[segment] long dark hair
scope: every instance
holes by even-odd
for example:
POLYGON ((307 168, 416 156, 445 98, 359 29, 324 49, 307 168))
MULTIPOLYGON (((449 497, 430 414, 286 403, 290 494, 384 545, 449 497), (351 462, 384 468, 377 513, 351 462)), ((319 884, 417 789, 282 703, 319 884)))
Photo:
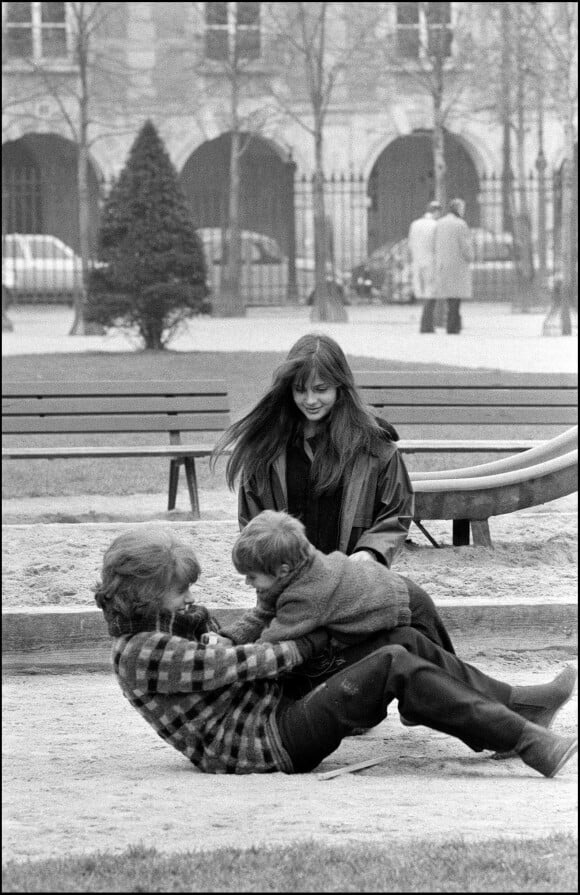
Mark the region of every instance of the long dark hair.
POLYGON ((285 361, 275 370, 271 387, 250 412, 229 427, 217 443, 211 458, 212 469, 219 456, 232 445, 233 449, 226 466, 226 481, 232 490, 239 475, 255 480, 259 488, 264 486, 268 472, 276 457, 285 452, 289 444, 302 429, 305 421, 293 398, 293 387, 303 388, 313 373, 337 390, 337 400, 320 433, 323 442, 316 451, 312 469, 317 494, 337 487, 349 466, 360 453, 380 455, 388 438, 369 409, 363 404, 355 387, 353 373, 340 346, 328 334, 310 333, 300 338, 289 351, 285 361))

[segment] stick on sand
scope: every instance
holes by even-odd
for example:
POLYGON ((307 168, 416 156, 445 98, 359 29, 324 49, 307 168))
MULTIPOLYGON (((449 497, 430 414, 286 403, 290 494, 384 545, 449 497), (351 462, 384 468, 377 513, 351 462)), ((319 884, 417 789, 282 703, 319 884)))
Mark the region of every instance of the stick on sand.
POLYGON ((360 770, 379 764, 387 760, 389 756, 381 756, 383 757, 369 759, 361 762, 355 763, 327 772, 316 775, 319 780, 326 780, 349 773, 353 773, 360 770))

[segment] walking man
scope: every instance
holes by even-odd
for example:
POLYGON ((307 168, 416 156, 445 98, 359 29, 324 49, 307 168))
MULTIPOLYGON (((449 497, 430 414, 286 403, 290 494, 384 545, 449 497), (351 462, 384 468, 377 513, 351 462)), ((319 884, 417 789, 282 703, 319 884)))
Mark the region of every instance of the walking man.
POLYGON ((435 267, 434 241, 436 222, 441 210, 440 202, 431 201, 424 215, 411 223, 408 236, 408 245, 411 261, 413 292, 416 299, 425 303, 421 323, 420 332, 433 332, 433 320, 429 330, 423 327, 423 319, 427 302, 433 300, 435 267))
MULTIPOLYGON (((473 259, 473 252, 469 227, 464 219, 465 211, 465 201, 456 197, 449 202, 449 212, 436 222, 434 242, 435 260, 435 299, 445 299, 447 307, 446 329, 448 334, 459 334, 462 327, 460 308, 461 298, 472 298, 472 275, 470 263, 473 259)), ((425 303, 425 332, 434 332, 433 318, 435 306, 435 300, 425 303)))

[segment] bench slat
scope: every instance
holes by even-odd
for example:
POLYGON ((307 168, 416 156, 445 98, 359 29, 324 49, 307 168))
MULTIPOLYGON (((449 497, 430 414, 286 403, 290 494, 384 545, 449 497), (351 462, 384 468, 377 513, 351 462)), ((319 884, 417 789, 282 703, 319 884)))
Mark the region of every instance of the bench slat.
POLYGON ((228 395, 227 385, 224 380, 128 380, 55 381, 18 380, 18 381, 2 381, 2 396, 24 397, 51 396, 85 396, 94 395, 98 397, 107 394, 118 396, 153 395, 168 395, 186 394, 228 395))
MULTIPOLYGON (((100 447, 84 446, 71 446, 39 448, 2 448, 3 459, 45 459, 95 457, 143 457, 188 456, 199 457, 208 456, 212 451, 213 445, 198 445, 183 444, 174 446, 104 446, 100 447)), ((520 440, 421 440, 405 439, 397 442, 397 446, 403 453, 464 453, 475 452, 508 453, 520 452, 544 444, 544 441, 528 440, 524 439, 520 440)), ((232 452, 227 449, 226 454, 232 452)))
POLYGON ((2 448, 2 457, 6 459, 56 459, 89 457, 93 458, 120 457, 200 457, 209 456, 213 449, 213 445, 180 445, 168 446, 119 446, 89 447, 77 446, 46 448, 2 448))
POLYGON ((393 387, 406 388, 413 387, 427 390, 431 388, 447 387, 451 385, 455 388, 489 388, 510 389, 514 387, 534 389, 548 387, 564 389, 568 388, 573 389, 578 387, 578 378, 576 374, 557 373, 525 374, 512 373, 504 371, 470 371, 468 374, 464 372, 428 371, 407 372, 398 370, 366 371, 354 371, 355 385, 365 388, 374 388, 393 387))
POLYGON ((403 439, 397 442, 397 447, 404 453, 444 453, 448 452, 458 453, 477 452, 508 453, 520 452, 535 447, 540 447, 545 441, 528 439, 492 440, 471 440, 407 439, 403 439))
POLYGON ((157 413, 209 411, 229 411, 229 401, 227 396, 193 395, 183 395, 167 397, 163 395, 146 396, 118 397, 112 395, 108 397, 85 396, 79 397, 54 397, 42 398, 18 397, 2 398, 2 416, 25 415, 33 416, 44 415, 84 414, 84 415, 157 413))
POLYGON ((358 389, 363 401, 372 406, 420 405, 425 406, 433 405, 504 406, 577 406, 577 390, 541 389, 535 390, 514 388, 505 390, 497 389, 460 389, 446 388, 428 389, 416 388, 400 389, 385 388, 381 389, 358 389))
POLYGON ((3 417, 3 434, 79 433, 96 432, 102 433, 112 432, 181 431, 223 431, 230 423, 229 414, 219 412, 214 414, 208 413, 191 414, 185 413, 172 415, 154 414, 145 416, 141 415, 76 416, 20 417, 3 417))
MULTIPOLYGON (((224 380, 132 381, 107 380, 83 382, 58 382, 20 381, 3 383, 3 434, 12 435, 167 432, 179 444, 157 445, 56 446, 3 448, 4 459, 49 459, 81 457, 166 457, 175 460, 171 466, 174 487, 182 457, 192 458, 184 463, 194 518, 200 518, 193 458, 212 454, 213 444, 182 444, 180 432, 222 432, 230 423, 228 390, 224 380)), ((577 377, 573 374, 539 374, 534 378, 497 371, 465 373, 418 371, 414 373, 387 371, 358 371, 354 377, 363 400, 402 430, 402 426, 445 426, 457 437, 456 426, 475 426, 479 435, 485 426, 524 425, 541 434, 542 426, 572 426, 577 424, 577 377)), ((397 445, 405 453, 519 452, 544 443, 535 439, 443 439, 437 438, 403 439, 397 445)), ((169 486, 169 510, 175 506, 175 489, 169 486)))
POLYGON ((578 414, 576 407, 542 407, 539 411, 538 407, 505 407, 499 406, 481 407, 433 405, 424 407, 418 406, 390 406, 385 408, 383 414, 378 410, 388 421, 398 426, 406 424, 411 425, 443 425, 447 426, 462 425, 507 425, 522 424, 538 426, 547 425, 561 425, 569 427, 577 424, 578 414))

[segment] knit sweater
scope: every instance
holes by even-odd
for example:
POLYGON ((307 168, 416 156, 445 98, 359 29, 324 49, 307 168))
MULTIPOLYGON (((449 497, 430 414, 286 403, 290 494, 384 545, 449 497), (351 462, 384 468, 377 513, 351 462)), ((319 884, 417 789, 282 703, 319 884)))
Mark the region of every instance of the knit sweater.
POLYGON ((401 576, 375 561, 354 561, 338 551, 326 555, 314 549, 310 560, 280 585, 280 591, 277 595, 268 590, 259 596, 256 608, 245 614, 239 622, 220 631, 235 643, 247 643, 257 640, 274 643, 293 639, 323 627, 337 640, 344 643, 355 643, 378 632, 410 624, 411 616, 407 584, 401 576))
MULTIPOLYGON (((277 771, 292 772, 292 763, 282 744, 276 722, 276 711, 282 697, 281 687, 274 678, 302 663, 303 657, 295 642, 230 646, 215 643, 215 635, 203 632, 198 640, 175 635, 166 620, 161 624, 146 619, 141 625, 145 630, 137 631, 134 623, 131 631, 115 639, 112 648, 113 668, 122 692, 131 704, 164 740, 183 754, 202 771, 210 773, 233 773, 240 774, 277 771)), ((187 620, 182 617, 178 619, 180 634, 187 635, 187 620)))

